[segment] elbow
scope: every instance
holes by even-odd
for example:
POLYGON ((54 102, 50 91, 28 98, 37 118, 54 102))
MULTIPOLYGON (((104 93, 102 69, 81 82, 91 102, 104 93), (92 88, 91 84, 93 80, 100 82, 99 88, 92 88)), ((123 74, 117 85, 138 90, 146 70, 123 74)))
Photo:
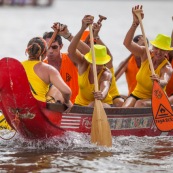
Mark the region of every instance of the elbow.
POLYGON ((71 60, 74 55, 74 53, 68 51, 68 56, 71 60))
POLYGON ((72 91, 69 86, 68 89, 66 96, 67 94, 67 97, 71 98, 72 92, 72 91))
POLYGON ((75 51, 73 51, 69 46, 68 51, 68 55, 71 60, 72 56, 73 58, 75 54, 75 51))
POLYGON ((127 48, 128 48, 129 43, 125 40, 124 39, 123 45, 127 48))

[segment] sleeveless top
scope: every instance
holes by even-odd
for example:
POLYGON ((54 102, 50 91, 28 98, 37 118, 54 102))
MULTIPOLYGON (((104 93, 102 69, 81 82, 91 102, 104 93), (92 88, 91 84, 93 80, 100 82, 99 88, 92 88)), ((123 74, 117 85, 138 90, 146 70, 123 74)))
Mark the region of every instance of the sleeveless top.
MULTIPOLYGON (((166 87, 166 92, 168 96, 168 97, 172 95, 173 95, 173 75, 172 75, 166 87)), ((173 66, 173 59, 171 62, 172 68, 173 66)))
POLYGON ((128 95, 132 93, 135 88, 137 83, 136 78, 136 74, 138 73, 139 69, 136 63, 136 61, 134 56, 133 54, 128 62, 127 68, 125 72, 126 79, 128 87, 128 95))
POLYGON ((66 53, 62 53, 61 56, 62 54, 62 62, 60 70, 60 73, 63 79, 67 85, 71 88, 72 92, 71 100, 73 104, 75 101, 75 99, 77 95, 79 90, 78 81, 78 70, 77 68, 74 64, 70 59, 66 53))
POLYGON ((22 64, 26 72, 31 89, 33 96, 38 100, 44 102, 46 102, 46 95, 48 91, 49 87, 49 85, 45 83, 42 79, 40 79, 36 73, 34 71, 34 66, 39 63, 41 62, 36 60, 35 61, 31 61, 27 60, 23 62, 22 63, 22 64))
MULTIPOLYGON (((89 65, 86 71, 81 75, 78 74, 79 91, 79 92, 75 100, 75 104, 77 104, 83 106, 88 106, 90 102, 94 101, 94 96, 92 92, 94 91, 94 84, 90 84, 90 82, 88 78, 90 69, 90 65, 89 65)), ((110 104, 112 104, 112 98, 109 93, 108 93, 106 97, 102 102, 110 104)), ((98 82, 100 78, 103 71, 103 69, 98 75, 98 82)))
POLYGON ((111 85, 109 91, 110 96, 111 94, 112 99, 116 98, 115 97, 120 95, 118 89, 116 82, 116 79, 114 73, 114 68, 111 68, 110 70, 112 74, 112 80, 111 85))
MULTIPOLYGON (((145 61, 141 63, 141 66, 138 72, 136 77, 137 83, 137 84, 133 92, 131 93, 135 96, 142 99, 150 99, 152 95, 152 91, 153 83, 150 77, 152 73, 151 72, 149 65, 149 62, 147 58, 145 61)), ((165 59, 157 68, 154 72, 160 76, 160 71, 162 67, 166 64, 167 64, 168 61, 165 59)), ((164 89, 165 90, 166 86, 164 89)))

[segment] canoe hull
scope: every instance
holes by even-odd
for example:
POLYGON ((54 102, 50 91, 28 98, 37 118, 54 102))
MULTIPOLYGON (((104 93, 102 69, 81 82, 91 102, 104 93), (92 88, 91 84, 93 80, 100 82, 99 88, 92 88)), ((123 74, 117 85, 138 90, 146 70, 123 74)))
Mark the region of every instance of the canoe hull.
MULTIPOLYGON (((61 136, 67 131, 73 131, 81 133, 91 134, 91 122, 92 118, 93 108, 87 107, 74 106, 70 112, 71 113, 64 113, 66 107, 61 104, 46 103, 42 102, 36 100, 31 93, 27 77, 25 71, 23 67, 19 61, 13 58, 4 58, 0 60, 0 107, 9 125, 21 135, 25 138, 30 139, 48 139, 57 136, 61 136)), ((108 119, 110 125, 112 136, 121 136, 119 135, 128 136, 132 135, 139 136, 152 136, 169 135, 173 135, 173 131, 167 132, 162 132, 158 130, 154 123, 153 118, 152 112, 151 108, 105 108, 108 119)))

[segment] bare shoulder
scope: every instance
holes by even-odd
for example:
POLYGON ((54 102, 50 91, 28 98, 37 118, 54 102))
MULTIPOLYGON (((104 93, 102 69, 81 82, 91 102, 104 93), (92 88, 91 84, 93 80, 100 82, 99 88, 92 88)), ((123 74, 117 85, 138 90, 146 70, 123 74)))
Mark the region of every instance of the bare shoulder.
POLYGON ((102 75, 103 77, 103 78, 111 80, 112 78, 112 74, 109 68, 105 67, 102 75))
POLYGON ((41 65, 41 67, 43 71, 41 72, 45 71, 44 72, 51 74, 49 73, 57 73, 58 71, 56 68, 51 65, 50 65, 46 63, 42 62, 41 65))
POLYGON ((168 61, 163 67, 161 70, 161 73, 166 73, 170 75, 172 75, 173 71, 173 69, 171 63, 168 61))

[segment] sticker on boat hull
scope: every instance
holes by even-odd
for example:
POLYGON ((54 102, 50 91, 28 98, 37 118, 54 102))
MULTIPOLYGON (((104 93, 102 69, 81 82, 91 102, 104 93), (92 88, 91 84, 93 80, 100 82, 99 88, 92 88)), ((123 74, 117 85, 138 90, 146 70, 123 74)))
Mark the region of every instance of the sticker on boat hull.
POLYGON ((108 119, 110 126, 111 130, 116 130, 131 129, 137 129, 146 128, 150 128, 153 121, 153 118, 151 117, 134 117, 132 118, 108 118, 108 119))

